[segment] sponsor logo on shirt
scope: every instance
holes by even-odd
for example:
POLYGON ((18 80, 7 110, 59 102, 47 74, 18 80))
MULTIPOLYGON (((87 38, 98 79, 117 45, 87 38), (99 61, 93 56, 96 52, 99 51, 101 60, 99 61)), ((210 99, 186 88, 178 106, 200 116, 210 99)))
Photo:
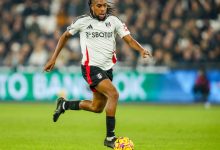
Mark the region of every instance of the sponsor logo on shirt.
POLYGON ((89 38, 100 38, 98 37, 105 38, 112 38, 113 36, 113 32, 86 32, 86 37, 89 38))

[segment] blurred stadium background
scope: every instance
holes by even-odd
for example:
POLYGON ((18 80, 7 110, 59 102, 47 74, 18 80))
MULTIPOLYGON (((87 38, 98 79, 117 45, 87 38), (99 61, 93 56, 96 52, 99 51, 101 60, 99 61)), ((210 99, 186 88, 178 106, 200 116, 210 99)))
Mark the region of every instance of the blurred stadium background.
MULTIPOLYGON (((138 101, 188 103, 194 102, 193 88, 197 75, 198 68, 204 68, 210 81, 210 90, 209 101, 213 103, 220 103, 220 0, 167 0, 163 1, 157 0, 112 0, 116 9, 115 14, 125 22, 133 35, 143 46, 151 50, 153 55, 153 59, 145 60, 141 59, 138 54, 129 48, 121 39, 117 39, 118 43, 117 48, 118 63, 115 67, 115 77, 114 81, 121 94, 120 101, 138 101)), ((0 24, 1 28, 0 43, 0 101, 53 101, 57 95, 64 95, 68 98, 90 98, 91 94, 81 76, 79 67, 80 65, 81 55, 78 35, 74 36, 61 53, 56 65, 56 70, 50 74, 42 73, 43 66, 51 55, 55 47, 60 36, 76 17, 88 12, 87 0, 2 0, 0 3, 0 24)))
MULTIPOLYGON (((119 105, 117 125, 117 133, 121 136, 129 136, 134 142, 137 150, 159 150, 194 149, 215 150, 219 149, 220 129, 219 112, 220 96, 220 0, 111 0, 115 6, 115 14, 125 22, 134 37, 145 47, 151 50, 154 59, 144 60, 135 52, 128 47, 121 39, 117 38, 117 55, 118 61, 115 70, 114 82, 120 93, 120 102, 129 103, 129 105, 119 105), (201 105, 193 105, 196 101, 193 88, 196 81, 198 72, 201 68, 205 70, 210 84, 210 92, 208 100, 213 105, 207 110, 201 105), (157 105, 162 103, 177 104, 179 105, 157 105)), ((59 96, 64 96, 69 99, 82 99, 91 97, 91 93, 81 75, 80 66, 81 55, 78 35, 74 36, 68 43, 61 53, 57 61, 55 70, 50 73, 43 73, 43 67, 53 52, 60 36, 76 17, 88 12, 87 0, 0 0, 0 7, 0 97, 0 149, 46 149, 54 149, 98 150, 104 149, 102 142, 105 131, 104 121, 105 113, 100 116, 86 112, 65 113, 59 122, 54 125, 51 118, 54 108, 54 101, 59 96), (37 102, 50 102, 48 103, 35 103, 37 102)))

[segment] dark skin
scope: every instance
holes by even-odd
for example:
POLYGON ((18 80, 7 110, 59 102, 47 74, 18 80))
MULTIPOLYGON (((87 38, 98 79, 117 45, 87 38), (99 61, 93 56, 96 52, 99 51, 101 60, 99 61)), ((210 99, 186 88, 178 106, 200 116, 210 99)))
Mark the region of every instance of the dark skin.
MULTIPOLYGON (((89 111, 97 113, 101 113, 104 109, 105 107, 106 115, 114 117, 116 113, 117 104, 119 96, 118 92, 115 87, 109 79, 106 79, 102 81, 94 88, 98 91, 97 92, 93 92, 93 97, 92 101, 90 100, 85 100, 81 101, 79 105, 80 109, 89 111)), ((43 71, 49 72, 53 69, 57 58, 60 52, 66 43, 72 35, 67 31, 65 32, 64 32, 60 38, 56 48, 52 56, 45 66, 43 71)), ((94 0, 92 3, 91 8, 95 16, 99 17, 100 20, 103 20, 105 18, 107 10, 107 1, 105 0, 94 0)), ((131 35, 127 35, 123 37, 123 39, 130 47, 139 52, 142 57, 144 58, 151 57, 151 55, 149 51, 145 49, 134 39, 133 39, 131 35)))
POLYGON ((101 20, 104 20, 106 16, 107 10, 107 6, 108 8, 107 2, 104 0, 105 1, 100 1, 94 0, 92 3, 91 8, 94 16, 98 17, 100 21, 101 20))

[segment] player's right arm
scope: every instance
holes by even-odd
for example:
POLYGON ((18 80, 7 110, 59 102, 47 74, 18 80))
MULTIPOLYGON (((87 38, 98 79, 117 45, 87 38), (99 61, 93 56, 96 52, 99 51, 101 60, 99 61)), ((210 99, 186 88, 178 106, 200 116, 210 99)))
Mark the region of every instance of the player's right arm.
POLYGON ((65 45, 69 38, 76 33, 80 31, 81 26, 81 22, 80 19, 78 19, 72 23, 68 28, 67 26, 67 31, 63 33, 59 40, 55 50, 52 56, 47 63, 44 68, 44 71, 48 72, 52 70, 55 64, 57 58, 60 52, 65 45))
POLYGON ((52 70, 53 69, 57 58, 60 52, 65 45, 68 40, 72 35, 69 31, 65 31, 60 38, 57 45, 55 50, 52 56, 46 64, 44 68, 44 71, 48 72, 52 70))

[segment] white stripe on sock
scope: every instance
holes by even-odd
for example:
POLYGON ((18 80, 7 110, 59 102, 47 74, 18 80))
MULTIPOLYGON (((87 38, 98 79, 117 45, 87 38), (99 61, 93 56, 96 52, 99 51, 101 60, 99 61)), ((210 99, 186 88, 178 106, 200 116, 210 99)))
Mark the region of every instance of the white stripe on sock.
POLYGON ((65 110, 65 102, 63 102, 62 108, 65 110))
POLYGON ((116 137, 114 136, 112 137, 106 137, 107 141, 111 141, 116 137))

